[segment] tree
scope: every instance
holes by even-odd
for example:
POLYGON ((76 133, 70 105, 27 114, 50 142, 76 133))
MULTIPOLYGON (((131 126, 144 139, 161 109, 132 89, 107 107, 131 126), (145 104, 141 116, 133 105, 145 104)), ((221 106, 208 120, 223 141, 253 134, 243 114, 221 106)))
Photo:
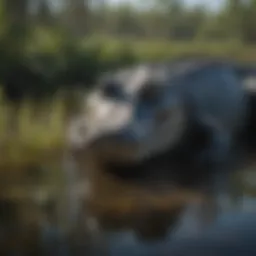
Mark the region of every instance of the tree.
POLYGON ((49 4, 47 0, 37 0, 39 1, 38 3, 36 15, 36 19, 39 24, 46 25, 52 25, 53 19, 53 18, 49 4))
POLYGON ((68 0, 66 6, 67 17, 67 21, 66 25, 68 26, 70 31, 75 36, 79 36, 77 37, 84 36, 87 32, 88 34, 89 26, 89 18, 90 14, 89 7, 89 0, 68 0))
POLYGON ((21 55, 23 51, 25 42, 26 36, 29 30, 28 18, 29 18, 28 8, 29 4, 29 0, 3 0, 3 7, 5 11, 5 15, 7 26, 6 33, 3 40, 2 44, 6 46, 6 50, 10 50, 11 55, 15 56, 16 55, 21 55))

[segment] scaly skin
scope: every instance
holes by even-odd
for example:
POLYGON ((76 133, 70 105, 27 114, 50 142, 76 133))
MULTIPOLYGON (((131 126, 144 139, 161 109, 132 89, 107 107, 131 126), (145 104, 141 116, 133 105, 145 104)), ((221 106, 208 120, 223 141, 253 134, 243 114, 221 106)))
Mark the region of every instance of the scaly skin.
MULTIPOLYGON (((76 155, 81 158, 85 149, 91 149, 101 162, 102 172, 107 171, 124 180, 156 181, 162 179, 182 188, 196 189, 209 196, 209 208, 214 208, 217 215, 219 206, 216 201, 219 194, 227 193, 231 188, 229 175, 234 168, 236 157, 237 136, 244 128, 247 116, 247 96, 242 83, 244 77, 256 71, 227 61, 203 58, 180 59, 172 62, 143 64, 108 74, 102 79, 99 85, 89 96, 85 104, 85 109, 89 110, 91 114, 86 116, 82 114, 76 120, 83 120, 78 126, 74 125, 69 135, 69 142, 76 155)), ((215 217, 214 210, 211 218, 203 218, 207 223, 211 222, 215 217)), ((205 209, 205 204, 201 209, 205 209)))

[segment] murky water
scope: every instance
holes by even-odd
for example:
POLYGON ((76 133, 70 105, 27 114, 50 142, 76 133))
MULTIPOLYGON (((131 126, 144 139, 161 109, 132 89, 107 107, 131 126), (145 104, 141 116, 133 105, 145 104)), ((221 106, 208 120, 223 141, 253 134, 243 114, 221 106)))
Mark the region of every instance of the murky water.
MULTIPOLYGON (((184 238, 193 238, 195 234, 195 226, 192 212, 187 214, 188 218, 184 222, 182 227, 174 234, 171 232, 163 239, 155 241, 145 242, 138 240, 135 235, 133 230, 129 230, 118 232, 113 232, 109 231, 104 234, 107 240, 109 255, 114 256, 122 255, 124 256, 135 255, 133 256, 152 255, 165 255, 166 252, 171 252, 176 243, 177 240, 184 238)), ((246 213, 253 213, 248 216, 252 217, 254 212, 256 215, 256 199, 249 196, 245 196, 242 201, 242 204, 240 209, 233 210, 232 212, 228 212, 221 215, 217 221, 217 223, 223 224, 240 222, 238 220, 244 221, 245 217, 248 220, 248 217, 243 216, 246 213)), ((254 221, 254 227, 256 222, 254 221)))
MULTIPOLYGON (((92 248, 92 253, 72 254, 70 255, 90 255, 95 256, 102 255, 117 256, 136 255, 140 256, 147 255, 165 255, 166 251, 171 252, 179 240, 193 238, 200 234, 200 222, 197 215, 198 211, 197 207, 190 207, 183 216, 182 220, 176 229, 170 229, 173 223, 172 216, 173 211, 178 208, 180 203, 183 204, 183 200, 187 198, 190 194, 174 193, 166 193, 165 188, 159 192, 143 190, 133 186, 127 187, 123 184, 113 182, 109 182, 104 186, 100 183, 99 199, 101 200, 99 205, 102 209, 97 210, 101 216, 107 216, 107 219, 98 224, 98 218, 89 211, 90 220, 87 215, 87 211, 83 212, 83 216, 86 218, 92 232, 95 237, 92 248), (97 223, 100 228, 97 234, 97 223)), ((226 212, 221 215, 218 222, 232 222, 237 223, 239 219, 244 218, 242 214, 252 213, 256 213, 256 197, 254 197, 256 178, 253 172, 246 175, 245 184, 241 187, 246 187, 246 191, 242 192, 244 196, 240 196, 238 204, 227 208, 226 212)), ((66 205, 70 206, 69 202, 64 202, 59 215, 65 219, 65 214, 64 210, 68 212, 66 205)), ((86 244, 86 236, 80 235, 79 239, 82 239, 82 244, 86 244)), ((45 219, 46 223, 50 222, 56 223, 54 219, 45 219)), ((255 229, 254 238, 256 235, 256 218, 254 220, 255 229)), ((28 193, 36 197, 36 193, 33 191, 28 193)), ((66 197, 61 189, 59 190, 65 199, 66 197)), ((60 253, 55 255, 68 255, 60 253)), ((31 212, 31 207, 26 210, 31 212)), ((53 182, 53 188, 57 184, 53 182)), ((0 252, 1 256, 6 254, 0 252)), ((37 196, 44 197, 42 194, 37 196)), ((22 255, 31 255, 29 254, 19 254, 22 255)))
MULTIPOLYGON (((109 256, 126 256, 133 255, 137 256, 148 255, 167 255, 164 253, 174 250, 176 243, 182 239, 189 239, 201 234, 198 229, 199 221, 197 217, 197 207, 190 207, 183 215, 179 225, 175 230, 169 228, 168 232, 165 236, 156 234, 154 238, 150 237, 150 239, 146 240, 141 239, 136 232, 136 224, 120 228, 120 225, 118 228, 110 225, 102 231, 104 239, 106 248, 109 256)), ((217 223, 223 223, 225 224, 230 223, 231 227, 235 225, 241 220, 247 219, 249 218, 243 216, 248 213, 251 219, 256 213, 256 198, 245 191, 239 196, 239 201, 227 208, 219 217, 219 218, 213 226, 217 223)), ((250 192, 254 190, 256 181, 250 174, 246 174, 244 181, 246 184, 247 188, 250 187, 250 192)), ((255 227, 255 231, 254 235, 256 235, 256 219, 252 221, 255 227)), ((155 232, 149 229, 145 233, 147 236, 147 232, 155 232)), ((169 225, 167 218, 166 220, 166 226, 169 225)), ((140 219, 137 223, 140 226, 140 219)), ((152 228, 157 228, 154 224, 152 228)), ((96 249, 93 255, 96 255, 96 249)), ((223 232, 219 229, 220 234, 223 232)), ((142 217, 141 222, 144 222, 142 217)), ((145 221, 146 219, 146 212, 145 214, 145 221)), ((156 221, 153 218, 152 221, 156 221)), ((102 253, 98 254, 102 256, 102 253)), ((159 218, 164 218, 160 216, 159 218)), ((149 226, 150 222, 148 222, 149 226)))

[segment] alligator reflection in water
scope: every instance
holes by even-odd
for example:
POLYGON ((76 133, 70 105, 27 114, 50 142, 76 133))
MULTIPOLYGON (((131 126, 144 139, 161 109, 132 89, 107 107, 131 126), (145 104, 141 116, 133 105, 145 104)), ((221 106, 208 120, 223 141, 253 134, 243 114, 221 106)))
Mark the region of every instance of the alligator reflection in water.
MULTIPOLYGON (((133 227, 133 230, 127 228, 126 230, 117 231, 109 227, 105 232, 105 236, 108 244, 108 248, 111 256, 120 255, 162 255, 160 254, 167 255, 165 253, 169 251, 171 252, 173 247, 177 240, 176 239, 182 238, 183 240, 184 236, 188 238, 194 237, 195 232, 194 228, 196 228, 194 225, 194 218, 192 217, 193 213, 188 211, 188 218, 184 222, 182 227, 178 231, 174 236, 172 232, 167 232, 165 237, 159 237, 155 232, 155 240, 145 241, 140 240, 134 235, 134 231, 137 227, 133 227)), ((220 217, 220 221, 222 219, 224 223, 231 222, 230 227, 236 226, 237 221, 239 224, 239 219, 243 219, 243 215, 239 213, 250 211, 256 211, 256 203, 255 199, 249 196, 243 196, 243 204, 241 208, 235 212, 229 213, 220 217)), ((166 221, 166 225, 168 225, 168 221, 166 221)), ((241 236, 244 234, 242 232, 241 236)))
MULTIPOLYGON (((188 191, 177 191, 177 193, 165 191, 155 192, 144 190, 133 187, 129 189, 120 185, 120 189, 118 188, 111 193, 102 197, 102 201, 91 205, 94 210, 95 216, 103 228, 104 238, 107 242, 108 248, 110 255, 152 255, 159 255, 157 252, 168 250, 168 246, 172 246, 172 243, 177 239, 187 237, 194 237, 197 231, 198 224, 196 220, 197 209, 191 207, 186 213, 182 221, 175 232, 170 228, 172 223, 173 209, 178 210, 183 207, 185 202, 192 199, 196 201, 201 199, 197 193, 193 194, 188 191)), ((247 193, 252 193, 252 183, 251 189, 244 191, 245 196, 240 197, 242 203, 236 211, 238 212, 252 211, 256 211, 256 206, 255 199, 247 193)), ((235 211, 233 209, 231 214, 226 217, 232 220, 232 215, 235 211)), ((249 175, 245 172, 244 177, 249 175)), ((247 188, 251 184, 246 184, 247 188)), ((113 191, 113 182, 111 185, 113 191)))
POLYGON ((185 239, 174 239, 171 237, 166 238, 164 241, 147 244, 142 244, 134 239, 131 234, 125 233, 112 235, 109 240, 110 248, 110 256, 127 255, 143 256, 141 255, 154 256, 168 255, 177 256, 196 256, 200 255, 209 256, 207 255, 216 256, 233 255, 240 256, 247 255, 254 256, 256 252, 255 241, 256 224, 255 213, 234 213, 232 214, 224 215, 204 235, 200 237, 192 237, 185 239))
MULTIPOLYGON (((147 189, 139 186, 124 184, 100 175, 98 186, 100 186, 95 188, 97 192, 88 206, 84 217, 87 218, 87 212, 102 226, 102 232, 100 235, 103 239, 96 238, 97 247, 103 247, 102 241, 107 244, 106 249, 110 250, 110 255, 125 255, 126 249, 133 252, 126 255, 142 255, 152 251, 162 251, 175 238, 186 235, 190 235, 194 236, 197 227, 193 217, 191 211, 187 213, 188 217, 183 224, 183 228, 179 228, 175 235, 171 235, 170 227, 174 222, 173 216, 182 209, 187 202, 191 200, 198 203, 201 199, 201 196, 190 191, 170 189, 161 187, 161 189, 153 191, 152 188, 147 189)), ((49 224, 53 223, 53 227, 58 224, 55 220, 48 220, 45 216, 41 214, 41 208, 30 201, 33 199, 25 201, 20 209, 22 212, 17 220, 12 219, 11 227, 15 228, 10 230, 12 239, 12 243, 8 248, 16 247, 19 251, 19 255, 39 255, 32 250, 34 241, 37 237, 38 227, 32 230, 28 230, 27 227, 34 228, 34 224, 49 224), (18 224, 22 224, 20 232, 18 224), (29 237, 25 233, 23 227, 25 228, 29 237), (23 250, 20 246, 27 247, 23 250), (20 250, 26 251, 23 254, 20 250), (18 241, 21 245, 17 244, 18 241)), ((29 190, 26 195, 18 193, 21 198, 31 198, 28 196, 35 196, 35 190, 29 190)), ((85 255, 85 253, 76 254, 54 253, 51 249, 51 253, 46 253, 42 255, 85 255)), ((88 240, 84 235, 80 233, 80 240, 85 248, 88 240)), ((248 196, 245 202, 244 210, 248 210, 249 201, 248 196)), ((99 252, 96 247, 97 255, 106 255, 99 252)), ((56 247, 56 238, 51 243, 56 247)), ((11 255, 0 251, 0 255, 11 255)), ((94 245, 93 246, 93 251, 91 255, 95 256, 94 245)), ((13 203, 19 202, 18 197, 15 201, 11 200, 13 203)), ((63 217, 64 212, 62 207, 61 217, 63 217)), ((56 182, 52 185, 56 189, 56 182)), ((253 178, 250 174, 250 183, 253 178)), ((252 189, 245 192, 253 192, 252 189)), ((15 188, 18 185, 14 184, 15 188)), ((7 209, 5 206, 5 213, 7 209)))
POLYGON ((177 221, 177 218, 184 208, 188 201, 194 199, 198 201, 201 200, 197 194, 186 191, 172 191, 168 193, 168 191, 155 192, 134 188, 134 190, 126 191, 126 195, 119 191, 119 195, 113 197, 109 196, 109 198, 105 196, 94 202, 89 206, 93 215, 97 218, 101 227, 106 230, 119 231, 132 229, 141 240, 159 240, 164 239, 168 232, 168 229, 174 225, 177 221))

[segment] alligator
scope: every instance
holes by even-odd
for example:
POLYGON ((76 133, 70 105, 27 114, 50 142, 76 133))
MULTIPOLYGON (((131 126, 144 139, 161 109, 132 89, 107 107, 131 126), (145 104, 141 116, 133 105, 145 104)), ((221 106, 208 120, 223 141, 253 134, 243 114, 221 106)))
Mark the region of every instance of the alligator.
POLYGON ((245 136, 248 125, 248 119, 252 120, 252 115, 248 115, 252 99, 242 81, 248 77, 256 74, 256 68, 228 61, 212 58, 196 58, 192 57, 157 63, 145 63, 108 73, 100 79, 96 87, 87 98, 84 104, 84 110, 87 114, 82 113, 70 127, 69 136, 69 143, 75 153, 82 152, 85 147, 96 151, 104 164, 102 168, 108 173, 126 181, 139 182, 151 184, 151 182, 169 182, 176 187, 199 190, 213 198, 217 198, 219 194, 228 193, 232 188, 229 175, 242 163, 241 153, 243 149, 241 138, 245 136))

